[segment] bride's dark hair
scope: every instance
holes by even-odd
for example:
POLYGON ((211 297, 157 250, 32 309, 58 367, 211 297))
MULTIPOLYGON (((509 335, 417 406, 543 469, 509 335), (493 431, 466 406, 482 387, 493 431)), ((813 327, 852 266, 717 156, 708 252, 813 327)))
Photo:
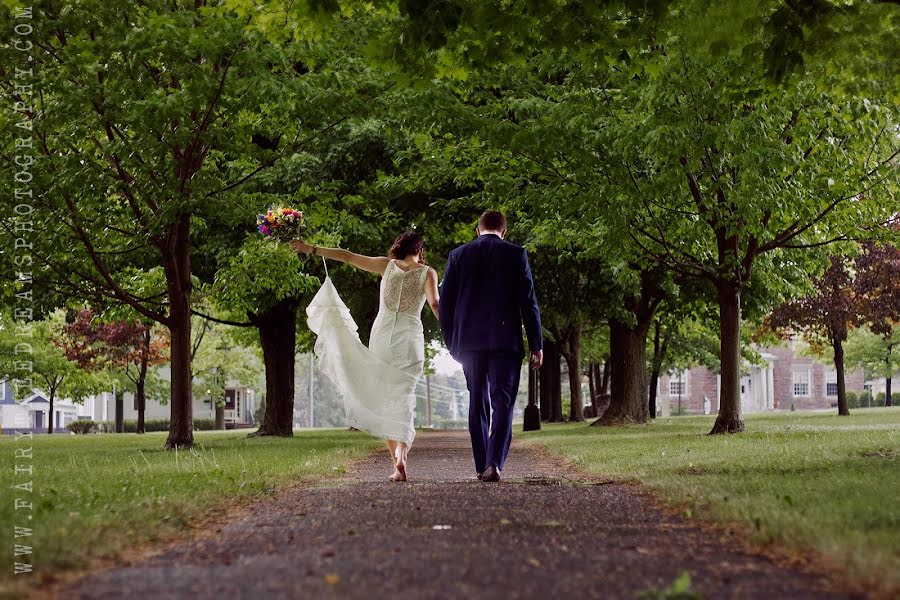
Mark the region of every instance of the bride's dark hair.
POLYGON ((397 236, 388 253, 389 258, 403 260, 408 256, 414 256, 421 253, 423 262, 424 262, 424 237, 420 233, 413 231, 408 231, 397 236))

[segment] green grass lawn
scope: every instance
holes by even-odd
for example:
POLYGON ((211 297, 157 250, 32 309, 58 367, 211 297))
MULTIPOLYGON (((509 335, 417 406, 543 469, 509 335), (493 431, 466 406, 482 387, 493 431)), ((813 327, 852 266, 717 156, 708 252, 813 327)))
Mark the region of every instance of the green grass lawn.
POLYGON ((195 432, 195 449, 176 452, 162 450, 166 433, 70 436, 35 436, 31 442, 15 440, 12 436, 0 436, 0 484, 3 490, 0 519, 4 526, 6 551, 0 553, 0 579, 7 594, 23 584, 24 577, 17 583, 11 581, 13 537, 9 523, 33 527, 34 571, 39 578, 85 565, 90 559, 114 556, 125 548, 182 535, 185 529, 247 496, 271 493, 274 489, 304 480, 321 480, 342 474, 349 460, 363 457, 376 443, 370 436, 337 429, 298 433, 292 438, 246 438, 246 432, 195 432), (10 487, 28 478, 13 476, 14 461, 26 466, 30 461, 15 458, 15 448, 33 446, 34 511, 32 521, 27 521, 24 510, 14 514, 13 498, 28 496, 10 487))
POLYGON ((813 548, 844 565, 851 580, 873 584, 889 590, 900 584, 900 408, 854 410, 851 417, 820 413, 794 413, 746 416, 747 433, 731 436, 707 436, 715 417, 684 417, 660 419, 650 425, 611 428, 589 427, 583 424, 551 424, 540 431, 524 434, 523 439, 570 459, 583 470, 623 482, 640 482, 689 516, 737 525, 756 543, 772 543, 792 549, 813 548))

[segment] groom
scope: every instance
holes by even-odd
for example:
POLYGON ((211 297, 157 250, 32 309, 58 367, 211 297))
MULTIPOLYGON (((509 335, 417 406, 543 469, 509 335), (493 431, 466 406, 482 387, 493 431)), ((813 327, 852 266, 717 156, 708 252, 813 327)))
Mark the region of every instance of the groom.
POLYGON ((452 356, 462 364, 470 396, 468 424, 478 479, 498 483, 511 441, 513 412, 519 384, 521 361, 525 354, 522 336, 523 321, 531 355, 531 368, 539 368, 542 361, 542 337, 540 316, 527 254, 524 248, 505 241, 506 221, 502 213, 488 210, 479 219, 476 239, 453 250, 449 256, 442 285, 439 309, 442 334, 452 356))

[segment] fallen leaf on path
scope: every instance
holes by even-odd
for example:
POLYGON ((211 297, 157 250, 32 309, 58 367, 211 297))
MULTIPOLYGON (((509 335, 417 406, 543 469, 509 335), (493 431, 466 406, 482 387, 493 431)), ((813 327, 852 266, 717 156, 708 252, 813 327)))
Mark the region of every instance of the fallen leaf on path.
POLYGON ((340 581, 340 576, 335 573, 329 573, 324 576, 324 580, 326 584, 333 585, 337 585, 340 581))

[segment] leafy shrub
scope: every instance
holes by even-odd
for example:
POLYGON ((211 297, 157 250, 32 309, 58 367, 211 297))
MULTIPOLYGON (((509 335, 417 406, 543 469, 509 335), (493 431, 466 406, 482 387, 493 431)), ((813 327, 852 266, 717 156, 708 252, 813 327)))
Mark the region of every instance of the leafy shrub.
POLYGON ((848 391, 846 392, 848 408, 860 408, 860 401, 859 396, 856 392, 852 391, 848 391))
MULTIPOLYGON (((881 407, 885 406, 885 399, 886 397, 885 392, 879 392, 873 401, 872 405, 881 407)), ((900 401, 900 392, 892 392, 891 397, 892 405, 897 406, 900 401)))
MULTIPOLYGON (((207 418, 197 418, 193 420, 194 430, 208 431, 215 430, 215 419, 207 418)), ((166 428, 168 430, 168 424, 166 428)))
MULTIPOLYGON (((145 432, 164 432, 169 430, 170 419, 145 419, 145 432)), ((194 430, 215 430, 215 420, 210 418, 196 418, 193 420, 194 430)), ((115 421, 105 421, 99 424, 98 430, 109 433, 115 432, 115 421)), ((123 424, 125 433, 137 433, 137 420, 125 420, 123 424)))
POLYGON ((97 425, 94 421, 80 419, 69 423, 66 427, 68 430, 76 434, 87 434, 92 432, 96 429, 97 425))

